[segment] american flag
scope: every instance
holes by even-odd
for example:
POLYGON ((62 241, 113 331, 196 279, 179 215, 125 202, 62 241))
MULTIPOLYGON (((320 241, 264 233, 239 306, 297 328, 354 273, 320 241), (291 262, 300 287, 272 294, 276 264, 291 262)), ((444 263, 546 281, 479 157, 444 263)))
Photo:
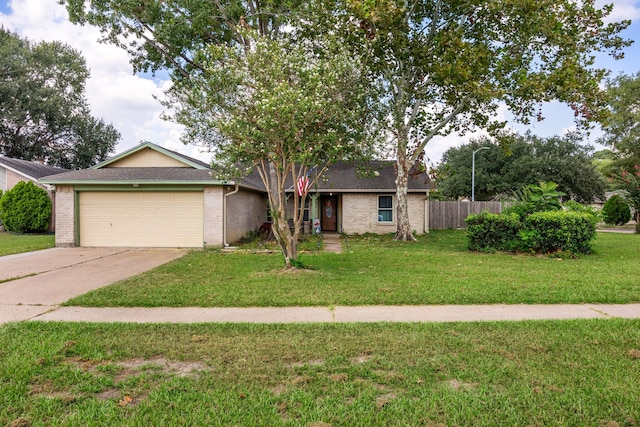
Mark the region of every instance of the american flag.
POLYGON ((297 187, 298 195, 301 196, 306 195, 309 189, 309 180, 308 176, 303 176, 298 180, 297 187))

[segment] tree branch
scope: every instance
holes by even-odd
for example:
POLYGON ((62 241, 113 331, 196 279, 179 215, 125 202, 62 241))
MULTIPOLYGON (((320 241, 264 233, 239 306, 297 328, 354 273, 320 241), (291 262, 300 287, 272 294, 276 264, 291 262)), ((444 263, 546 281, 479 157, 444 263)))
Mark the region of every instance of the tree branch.
POLYGON ((415 162, 420 152, 424 149, 427 144, 435 135, 452 121, 467 105, 469 101, 468 97, 462 100, 444 119, 425 136, 421 142, 416 148, 413 153, 410 157, 411 163, 415 162))

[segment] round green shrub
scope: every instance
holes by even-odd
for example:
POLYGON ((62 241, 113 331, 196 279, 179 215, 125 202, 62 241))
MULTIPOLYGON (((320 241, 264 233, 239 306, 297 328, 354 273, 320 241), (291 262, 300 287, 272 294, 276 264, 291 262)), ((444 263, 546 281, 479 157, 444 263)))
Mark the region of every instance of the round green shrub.
POLYGON ((618 195, 614 195, 608 199, 604 205, 602 211, 602 216, 605 223, 609 225, 623 225, 630 221, 631 217, 631 214, 629 206, 625 200, 618 195))
POLYGON ((45 190, 37 186, 32 182, 21 182, 5 193, 0 200, 0 220, 7 231, 19 233, 42 232, 48 230, 52 209, 51 202, 45 190))

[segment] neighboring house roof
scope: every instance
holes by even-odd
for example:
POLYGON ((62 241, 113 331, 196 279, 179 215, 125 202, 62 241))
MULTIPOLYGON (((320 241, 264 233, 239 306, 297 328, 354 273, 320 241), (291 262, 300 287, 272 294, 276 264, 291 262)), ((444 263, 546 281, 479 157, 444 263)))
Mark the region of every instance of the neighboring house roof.
POLYGON ((42 177, 60 174, 68 171, 69 170, 46 165, 40 163, 5 157, 0 156, 0 166, 4 167, 28 178, 35 181, 42 177))

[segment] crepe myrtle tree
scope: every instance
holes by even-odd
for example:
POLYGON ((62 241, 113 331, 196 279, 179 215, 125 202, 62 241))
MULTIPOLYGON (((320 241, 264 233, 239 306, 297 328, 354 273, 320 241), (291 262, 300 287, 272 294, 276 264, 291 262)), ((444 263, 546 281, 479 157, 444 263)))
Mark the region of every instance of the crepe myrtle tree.
POLYGON ((382 99, 389 107, 388 133, 393 141, 397 163, 396 195, 397 225, 395 238, 399 240, 413 240, 408 212, 407 193, 409 173, 428 143, 435 137, 481 128, 497 134, 506 124, 497 120, 497 109, 505 103, 516 120, 524 123, 543 119, 540 109, 542 103, 556 100, 567 104, 574 110, 577 124, 586 129, 591 121, 601 121, 605 117, 606 95, 599 85, 608 72, 593 65, 595 52, 606 52, 616 58, 623 56, 621 50, 631 43, 618 35, 630 22, 604 23, 613 6, 596 7, 593 0, 576 1, 572 0, 468 0, 456 1, 434 0, 327 0, 331 10, 342 10, 346 19, 344 27, 356 27, 360 36, 357 49, 367 46, 373 71, 372 78, 382 79, 388 91, 382 99))
POLYGON ((636 223, 635 233, 640 234, 640 165, 635 165, 632 172, 626 171, 622 171, 619 175, 615 175, 612 179, 616 185, 625 192, 625 199, 634 209, 634 219, 636 223))
POLYGON ((299 22, 316 22, 306 7, 308 3, 297 0, 206 0, 58 0, 66 5, 71 21, 78 24, 91 24, 100 28, 104 41, 121 47, 129 53, 135 72, 169 70, 173 85, 164 103, 176 113, 165 116, 186 125, 185 142, 211 146, 217 166, 233 165, 238 171, 257 170, 267 189, 274 220, 273 231, 283 252, 287 268, 297 264, 297 240, 304 201, 294 198, 293 231, 289 230, 286 207, 288 190, 313 168, 311 186, 329 162, 341 159, 346 160, 369 154, 369 132, 374 133, 375 121, 366 113, 376 108, 367 90, 369 84, 354 53, 340 52, 340 44, 326 37, 302 38, 292 45, 286 39, 294 40, 299 22))
POLYGON ((300 179, 306 177, 312 187, 329 164, 338 160, 353 160, 370 155, 375 129, 369 94, 359 82, 362 78, 362 65, 348 52, 335 48, 329 57, 315 53, 313 46, 260 36, 258 32, 247 28, 239 28, 245 43, 232 46, 213 45, 199 52, 196 59, 202 64, 204 72, 185 81, 177 82, 168 93, 167 103, 176 111, 174 119, 185 126, 184 142, 210 145, 214 154, 214 168, 240 177, 253 168, 257 171, 267 191, 273 222, 272 229, 287 268, 298 266, 297 242, 303 218, 305 190, 300 198, 295 190, 300 179), (288 216, 288 198, 293 195, 293 217, 288 216), (294 224, 289 228, 289 218, 294 224))

